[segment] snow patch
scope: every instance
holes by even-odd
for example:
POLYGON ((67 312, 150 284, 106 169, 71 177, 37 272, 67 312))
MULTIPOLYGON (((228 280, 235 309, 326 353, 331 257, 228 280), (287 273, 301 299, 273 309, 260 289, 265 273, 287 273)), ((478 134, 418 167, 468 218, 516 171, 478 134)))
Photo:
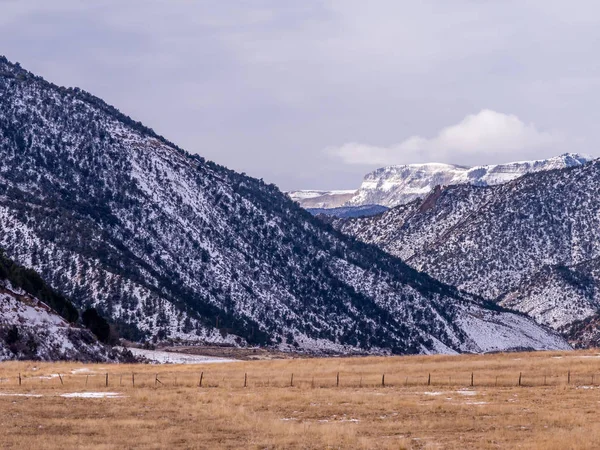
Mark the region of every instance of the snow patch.
POLYGON ((67 398, 87 398, 93 399, 112 398, 110 399, 119 398, 125 398, 121 393, 111 392, 77 392, 71 393, 61 394, 60 397, 67 398))
POLYGON ((166 364, 164 363, 181 364, 222 363, 236 362, 237 360, 233 359, 213 357, 180 353, 134 348, 127 348, 135 356, 141 356, 155 363, 166 364))

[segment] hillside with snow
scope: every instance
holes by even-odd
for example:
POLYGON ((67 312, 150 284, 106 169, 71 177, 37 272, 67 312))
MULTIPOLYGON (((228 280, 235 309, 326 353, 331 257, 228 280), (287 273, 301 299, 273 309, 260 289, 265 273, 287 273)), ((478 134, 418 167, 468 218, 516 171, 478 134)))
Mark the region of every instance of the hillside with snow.
POLYGON ((67 300, 48 289, 36 275, 14 264, 0 254, 0 361, 13 359, 50 360, 106 361, 117 356, 110 354, 109 349, 101 344, 90 331, 67 320, 77 318, 77 313, 67 300), (46 303, 30 293, 36 291, 63 312, 64 318, 46 303))
POLYGON ((378 216, 336 222, 337 227, 360 240, 377 245, 388 252, 401 258, 416 269, 425 271, 440 280, 508 307, 528 314, 542 324, 553 327, 580 344, 586 344, 571 327, 596 316, 600 309, 600 272, 597 267, 600 254, 600 184, 600 161, 595 160, 586 164, 564 169, 529 174, 504 184, 489 187, 461 185, 435 189, 428 197, 392 209, 378 216))
POLYGON ((503 310, 415 270, 376 247, 357 242, 318 220, 273 186, 188 153, 96 97, 80 90, 57 87, 2 58, 0 62, 0 244, 14 260, 39 272, 53 286, 82 308, 95 307, 118 327, 123 336, 135 341, 179 340, 196 343, 252 344, 319 353, 393 353, 478 352, 490 350, 569 348, 567 344, 553 332, 521 316, 503 310))

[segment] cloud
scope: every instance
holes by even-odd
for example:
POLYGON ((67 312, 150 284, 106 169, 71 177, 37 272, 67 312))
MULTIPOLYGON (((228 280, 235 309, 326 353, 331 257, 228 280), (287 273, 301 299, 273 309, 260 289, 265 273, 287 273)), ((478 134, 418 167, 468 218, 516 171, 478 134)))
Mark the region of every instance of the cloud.
POLYGON ((412 136, 398 144, 386 147, 357 143, 347 143, 338 147, 330 147, 326 149, 327 153, 342 160, 345 164, 366 165, 385 165, 427 162, 441 162, 467 164, 480 163, 505 162, 536 157, 553 155, 557 146, 564 139, 556 132, 539 131, 534 124, 527 124, 514 115, 500 113, 489 109, 484 109, 478 113, 466 116, 460 123, 443 128, 434 138, 426 138, 419 136, 412 136))
POLYGON ((563 0, 541 0, 501 2, 472 0, 403 2, 395 0, 308 0, 301 2, 274 0, 234 0, 217 2, 209 0, 95 0, 0 0, 0 53, 58 84, 89 90, 188 150, 235 169, 275 183, 287 190, 302 188, 337 189, 356 187, 367 170, 383 164, 436 160, 471 165, 545 157, 573 150, 600 156, 600 129, 597 125, 596 105, 600 104, 600 65, 596 62, 600 35, 600 1, 579 0, 576 7, 563 0), (463 142, 452 147, 438 143, 440 127, 457 123, 468 113, 476 113, 485 107, 518 115, 528 137, 528 121, 534 120, 536 134, 551 135, 550 143, 534 145, 529 137, 517 151, 507 143, 486 155, 483 144, 472 150, 463 142), (334 159, 322 150, 328 145, 339 145, 348 142, 372 144, 348 144, 334 159), (403 148, 382 148, 415 134, 423 137, 410 139, 403 148), (569 139, 562 147, 555 133, 546 130, 562 130, 569 139))

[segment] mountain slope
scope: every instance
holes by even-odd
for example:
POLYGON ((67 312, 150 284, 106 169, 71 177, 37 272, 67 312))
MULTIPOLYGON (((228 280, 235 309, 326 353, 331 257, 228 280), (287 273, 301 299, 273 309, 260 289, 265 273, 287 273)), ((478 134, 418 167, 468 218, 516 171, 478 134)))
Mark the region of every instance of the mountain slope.
POLYGON ((104 361, 111 359, 108 349, 99 343, 90 331, 76 326, 69 322, 77 319, 77 312, 67 300, 47 287, 39 277, 32 271, 16 265, 0 253, 0 361, 11 359, 104 361), (50 307, 50 303, 62 311, 63 317, 50 307))
POLYGON ((273 345, 286 349, 341 352, 354 351, 408 353, 499 350, 517 347, 538 348, 566 348, 566 343, 552 333, 510 313, 494 311, 490 306, 417 272, 376 248, 356 242, 320 222, 274 187, 185 152, 87 92, 54 86, 3 59, 0 65, 0 244, 19 262, 36 270, 81 307, 95 306, 119 325, 121 333, 132 339, 180 339, 201 342, 273 345), (501 326, 510 331, 511 338, 482 338, 470 329, 478 323, 489 323, 491 332, 501 326))
POLYGON ((500 296, 497 300, 501 305, 518 309, 536 318, 537 321, 560 331, 571 343, 580 348, 597 347, 600 343, 600 258, 595 258, 569 267, 561 266, 545 266, 514 289, 500 296))
POLYGON ((577 321, 583 320, 597 313, 600 309, 600 276, 598 258, 571 267, 559 266, 546 266, 526 279, 514 289, 500 296, 498 300, 501 305, 518 309, 534 317, 540 322, 558 329, 577 321))
POLYGON ((349 207, 349 206, 330 208, 306 208, 310 213, 316 216, 321 215, 341 218, 364 217, 380 214, 388 210, 386 207, 378 205, 365 205, 363 206, 359 206, 349 207))
POLYGON ((444 186, 462 184, 469 184, 477 186, 488 186, 502 184, 522 176, 527 173, 533 173, 583 165, 591 159, 586 156, 568 153, 563 155, 543 160, 527 161, 471 167, 436 163, 390 166, 378 169, 366 175, 358 191, 347 203, 348 207, 371 204, 377 204, 390 207, 408 203, 413 200, 427 196, 435 186, 444 186))
POLYGON ((598 287, 597 267, 600 254, 600 208, 597 200, 599 196, 600 162, 596 160, 582 166, 527 175, 503 185, 490 187, 456 186, 436 190, 424 201, 416 201, 371 218, 357 219, 336 223, 342 230, 364 241, 377 244, 390 253, 402 257, 413 267, 426 271, 441 280, 523 312, 530 314, 540 322, 562 330, 570 324, 595 314, 599 305, 596 291, 598 287))
POLYGON ((329 191, 307 190, 287 191, 287 195, 293 200, 297 202, 304 208, 333 208, 340 207, 353 197, 357 190, 341 190, 329 191))

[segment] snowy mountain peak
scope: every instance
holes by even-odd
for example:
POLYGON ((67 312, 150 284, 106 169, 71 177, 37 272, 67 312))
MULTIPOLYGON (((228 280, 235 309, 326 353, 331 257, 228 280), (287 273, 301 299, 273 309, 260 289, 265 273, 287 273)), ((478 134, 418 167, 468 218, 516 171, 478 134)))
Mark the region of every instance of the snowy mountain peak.
POLYGON ((299 190, 287 192, 287 195, 293 200, 299 203, 302 207, 309 208, 335 208, 343 205, 354 196, 357 191, 355 190, 299 190))
POLYGON ((503 164, 470 167, 451 164, 437 163, 432 163, 401 165, 390 166, 378 169, 365 176, 360 188, 352 198, 347 202, 347 206, 355 206, 371 204, 377 204, 392 207, 409 202, 417 198, 425 196, 437 185, 472 184, 482 186, 501 184, 515 179, 528 173, 573 167, 583 165, 593 158, 575 153, 565 153, 565 154, 547 159, 514 162, 503 164))

